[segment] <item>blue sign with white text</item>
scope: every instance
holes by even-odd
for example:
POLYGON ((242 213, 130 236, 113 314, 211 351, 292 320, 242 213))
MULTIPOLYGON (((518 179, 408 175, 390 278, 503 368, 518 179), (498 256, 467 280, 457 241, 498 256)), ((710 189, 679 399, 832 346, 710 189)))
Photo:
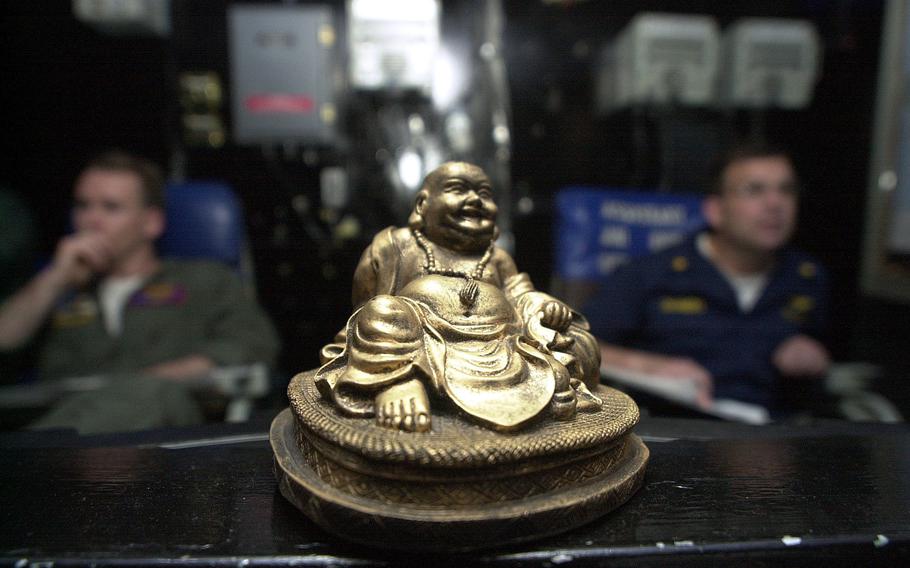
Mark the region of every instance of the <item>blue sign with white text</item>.
POLYGON ((629 259, 657 251, 679 242, 705 225, 701 210, 701 196, 691 194, 672 194, 605 188, 568 187, 559 191, 556 197, 556 274, 566 280, 599 280, 605 277, 620 264, 629 259))

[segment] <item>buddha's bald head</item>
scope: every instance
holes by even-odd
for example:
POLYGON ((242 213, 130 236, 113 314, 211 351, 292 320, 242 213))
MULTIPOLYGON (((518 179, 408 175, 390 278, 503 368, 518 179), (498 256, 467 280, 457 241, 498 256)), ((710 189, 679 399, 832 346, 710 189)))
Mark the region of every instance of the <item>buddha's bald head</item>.
POLYGON ((486 173, 478 166, 463 162, 446 162, 427 175, 417 196, 410 224, 420 227, 428 238, 435 243, 458 250, 472 251, 485 248, 495 236, 495 220, 498 209, 493 199, 492 185, 486 173))

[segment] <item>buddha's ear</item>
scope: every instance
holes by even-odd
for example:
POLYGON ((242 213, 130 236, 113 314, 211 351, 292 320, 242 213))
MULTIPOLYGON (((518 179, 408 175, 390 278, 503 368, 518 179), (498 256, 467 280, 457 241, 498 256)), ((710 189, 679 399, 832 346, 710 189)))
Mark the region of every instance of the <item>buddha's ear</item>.
POLYGON ((416 195, 415 201, 414 212, 419 215, 423 214, 424 209, 429 193, 427 189, 421 189, 416 195))
POLYGON ((422 213, 429 193, 425 189, 418 192, 415 201, 415 205, 408 219, 408 226, 413 229, 422 230, 424 225, 424 221, 422 213))

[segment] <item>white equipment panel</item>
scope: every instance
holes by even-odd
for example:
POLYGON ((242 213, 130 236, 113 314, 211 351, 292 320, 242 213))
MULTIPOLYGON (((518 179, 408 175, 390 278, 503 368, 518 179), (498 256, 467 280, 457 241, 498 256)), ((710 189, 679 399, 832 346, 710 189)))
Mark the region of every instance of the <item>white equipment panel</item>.
POLYGON ((748 18, 739 20, 725 30, 723 40, 723 59, 719 95, 722 106, 753 108, 773 107, 785 109, 802 109, 810 103, 819 70, 820 48, 818 36, 812 24, 806 21, 768 18, 748 18))
POLYGON ((636 104, 676 104, 690 106, 708 106, 714 102, 720 35, 714 19, 708 16, 659 13, 641 13, 631 20, 604 54, 603 64, 599 71, 597 96, 599 111, 606 112, 636 104))
POLYGON ((432 86, 435 60, 440 43, 440 31, 441 9, 439 0, 349 0, 347 13, 350 66, 350 81, 354 88, 365 90, 381 90, 388 89, 417 90, 429 95, 432 86))

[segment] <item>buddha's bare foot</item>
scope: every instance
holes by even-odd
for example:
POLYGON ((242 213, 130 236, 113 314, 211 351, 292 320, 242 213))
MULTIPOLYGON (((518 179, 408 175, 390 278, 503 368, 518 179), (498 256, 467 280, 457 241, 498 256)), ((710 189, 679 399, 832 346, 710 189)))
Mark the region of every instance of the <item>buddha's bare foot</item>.
POLYGON ((424 432, 429 431, 431 425, 428 396, 424 387, 420 381, 415 379, 392 386, 382 391, 376 396, 374 403, 377 423, 382 426, 412 432, 424 432))

